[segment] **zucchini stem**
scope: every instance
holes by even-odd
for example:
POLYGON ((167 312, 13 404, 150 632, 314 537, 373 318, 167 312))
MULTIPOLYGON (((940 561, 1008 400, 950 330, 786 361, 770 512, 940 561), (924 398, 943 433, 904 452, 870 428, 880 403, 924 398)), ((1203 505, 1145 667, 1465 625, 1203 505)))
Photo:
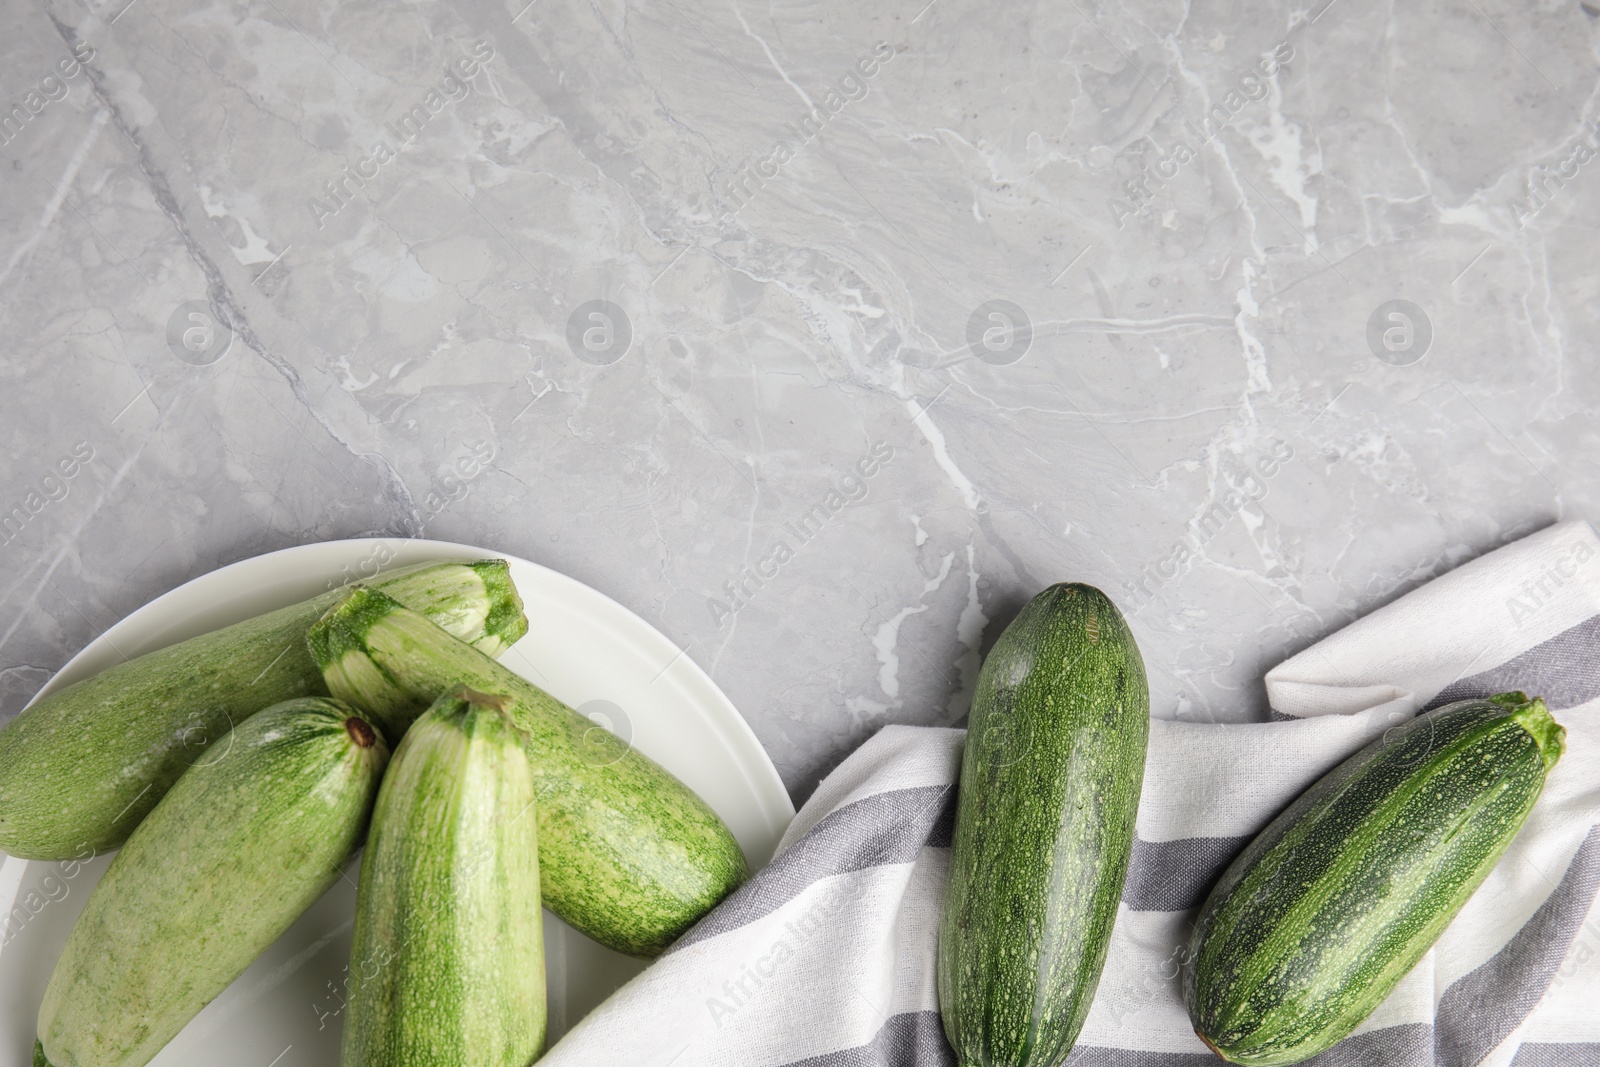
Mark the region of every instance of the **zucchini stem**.
POLYGON ((371 726, 359 717, 351 716, 345 720, 344 725, 352 740, 360 749, 370 748, 376 741, 376 736, 371 726))
MULTIPOLYGON (((1564 753, 1566 731, 1554 718, 1542 698, 1536 697, 1530 700, 1524 697, 1523 702, 1516 706, 1510 717, 1526 730, 1536 743, 1543 758, 1546 772, 1550 770, 1564 753)), ((1519 693, 1501 696, 1523 696, 1519 693)), ((1498 696, 1495 702, 1502 702, 1498 696)))

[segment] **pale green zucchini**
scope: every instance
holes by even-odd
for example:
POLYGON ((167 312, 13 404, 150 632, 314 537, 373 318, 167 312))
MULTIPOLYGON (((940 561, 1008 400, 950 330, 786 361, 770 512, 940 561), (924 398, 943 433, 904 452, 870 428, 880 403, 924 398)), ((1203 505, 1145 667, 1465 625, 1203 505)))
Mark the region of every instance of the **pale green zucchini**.
MULTIPOLYGON (((268 705, 302 696, 328 695, 319 671, 305 647, 305 631, 343 594, 337 591, 140 656, 41 699, 0 730, 0 851, 31 859, 62 859, 117 848, 190 765, 218 758, 218 742, 231 728, 268 705)), ((526 632, 526 621, 504 560, 434 563, 395 570, 372 583, 489 655, 497 655, 526 632)))
POLYGON ((534 782, 519 732, 506 712, 504 699, 463 689, 441 698, 407 731, 381 786, 362 863, 341 1060, 343 1067, 526 1067, 542 1050, 547 1022, 534 782))
POLYGON ((142 1067, 330 887, 365 831, 389 751, 379 732, 353 708, 330 698, 303 698, 266 708, 232 731, 225 756, 187 771, 130 837, 93 891, 55 967, 38 1014, 39 1057, 55 1067, 142 1067))
POLYGON ((537 809, 542 893, 545 905, 575 928, 615 950, 640 957, 654 957, 748 877, 747 862, 731 832, 703 800, 663 768, 512 671, 455 638, 379 591, 357 589, 311 629, 309 642, 332 692, 367 710, 395 738, 435 699, 461 685, 505 695, 507 710, 524 734, 540 797, 537 809))

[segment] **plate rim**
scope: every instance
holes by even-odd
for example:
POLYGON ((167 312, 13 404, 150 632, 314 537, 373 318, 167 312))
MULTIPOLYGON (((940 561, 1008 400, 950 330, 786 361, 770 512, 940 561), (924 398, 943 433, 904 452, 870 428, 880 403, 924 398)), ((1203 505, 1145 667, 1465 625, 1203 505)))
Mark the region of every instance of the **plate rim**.
MULTIPOLYGON (((400 560, 382 566, 403 566, 435 560, 500 559, 538 572, 540 580, 570 596, 576 610, 592 612, 614 628, 617 640, 647 654, 659 654, 676 688, 722 744, 735 769, 745 782, 758 819, 744 822, 754 847, 745 846, 755 871, 769 863, 796 811, 771 758, 747 721, 703 667, 642 616, 600 590, 568 574, 512 554, 471 545, 425 538, 357 537, 293 545, 237 560, 197 575, 152 598, 102 630, 60 666, 26 704, 23 711, 77 679, 71 676, 82 671, 87 678, 86 660, 111 654, 125 656, 115 644, 120 637, 133 637, 142 626, 162 624, 171 629, 172 620, 149 619, 205 581, 229 582, 227 575, 234 575, 232 588, 224 583, 222 592, 247 600, 251 592, 271 589, 265 582, 238 579, 238 572, 261 566, 267 576, 297 554, 312 554, 329 574, 336 574, 333 561, 349 562, 371 558, 380 545, 401 550, 400 560)), ((0 907, 13 908, 31 864, 48 865, 56 861, 30 860, 0 852, 0 907)), ((249 616, 224 611, 220 627, 249 616)), ((140 651, 141 655, 175 643, 166 639, 140 651)))
POLYGON ((568 585, 584 595, 598 598, 630 625, 647 631, 647 639, 672 650, 675 657, 666 669, 687 670, 694 685, 710 702, 738 749, 739 762, 763 806, 773 806, 772 814, 785 824, 795 816, 794 804, 772 761, 744 716, 702 667, 647 620, 607 594, 563 572, 510 553, 462 543, 423 538, 391 537, 360 537, 311 542, 277 549, 238 560, 194 576, 143 604, 104 629, 52 673, 50 678, 28 701, 23 711, 65 684, 60 682, 80 661, 113 646, 118 631, 137 625, 140 616, 179 596, 196 583, 285 556, 313 551, 331 551, 338 547, 354 550, 399 542, 416 551, 437 548, 452 553, 488 559, 500 558, 542 571, 546 578, 568 585))

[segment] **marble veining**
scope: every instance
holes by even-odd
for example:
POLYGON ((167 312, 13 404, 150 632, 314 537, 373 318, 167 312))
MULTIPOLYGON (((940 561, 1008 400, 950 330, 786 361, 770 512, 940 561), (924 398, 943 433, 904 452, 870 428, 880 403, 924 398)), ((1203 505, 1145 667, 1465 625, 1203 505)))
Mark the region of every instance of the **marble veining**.
POLYGON ((0 41, 0 435, 0 716, 11 716, 70 654, 145 600, 216 566, 283 546, 355 535, 424 536, 499 547, 576 576, 641 614, 709 671, 747 717, 797 799, 879 725, 960 721, 986 647, 1032 593, 1057 579, 1098 583, 1122 603, 1145 650, 1157 715, 1241 721, 1265 715, 1261 674, 1278 660, 1440 572, 1553 521, 1592 515, 1600 485, 1593 471, 1600 131, 1595 9, 1567 0, 1066 3, 994 7, 974 0, 600 3, 499 0, 371 5, 320 0, 2 0, 9 32, 0 41))

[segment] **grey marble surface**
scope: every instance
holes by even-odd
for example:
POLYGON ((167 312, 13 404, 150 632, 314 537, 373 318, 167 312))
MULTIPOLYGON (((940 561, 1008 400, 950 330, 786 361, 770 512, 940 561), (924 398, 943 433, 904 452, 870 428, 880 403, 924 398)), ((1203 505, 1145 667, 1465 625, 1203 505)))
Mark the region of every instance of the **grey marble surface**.
POLYGON ((1573 0, 1301 3, 798 1, 339 3, 328 0, 1 0, 0 429, 0 714, 10 716, 78 647, 149 598, 222 564, 288 545, 374 533, 470 542, 529 557, 597 587, 652 622, 713 675, 751 723, 796 797, 882 723, 959 721, 984 650, 1028 596, 1057 579, 1101 584, 1122 602, 1147 656, 1156 715, 1236 720, 1264 715, 1263 671, 1290 653, 1448 568, 1559 518, 1591 518, 1600 499, 1596 452, 1597 15, 1573 0))

